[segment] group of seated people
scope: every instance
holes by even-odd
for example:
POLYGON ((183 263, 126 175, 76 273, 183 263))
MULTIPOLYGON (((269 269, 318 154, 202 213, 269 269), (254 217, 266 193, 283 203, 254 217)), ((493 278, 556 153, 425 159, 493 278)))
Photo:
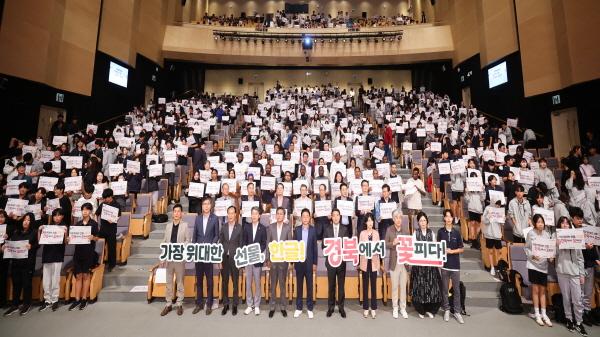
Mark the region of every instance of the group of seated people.
MULTIPOLYGON (((359 259, 362 276, 364 316, 376 317, 375 281, 378 269, 389 268, 392 285, 393 318, 406 317, 407 280, 410 273, 411 299, 420 317, 434 317, 441 304, 446 322, 450 319, 447 285, 460 283, 460 255, 464 249, 461 231, 452 227, 464 218, 462 200, 468 210, 469 229, 465 242, 474 242, 481 231, 489 251, 502 248, 503 225, 490 216, 493 207, 507 207, 507 218, 513 226, 513 241, 530 242, 547 231, 538 229, 537 209, 551 209, 575 224, 580 213, 580 223, 597 226, 597 191, 590 186, 595 175, 578 147, 563 163, 563 173, 570 177, 557 185, 554 172, 547 167, 547 160, 529 151, 536 135, 527 128, 528 144, 520 144, 513 136, 514 126, 492 124, 476 108, 453 105, 448 97, 418 90, 361 88, 355 93, 329 85, 316 87, 271 88, 257 105, 245 97, 215 96, 158 104, 129 114, 126 123, 97 136, 93 130, 53 146, 30 142, 16 146, 9 180, 21 180, 16 198, 27 199, 37 176, 82 177, 82 198, 107 202, 122 210, 128 197, 134 199, 142 179, 146 179, 149 193, 155 193, 157 180, 168 178, 170 188, 177 184, 173 173, 178 166, 190 166, 190 180, 182 182, 187 189, 188 212, 199 214, 191 234, 181 224, 182 205, 173 206, 173 222, 167 224, 164 242, 221 242, 225 248, 221 273, 234 281, 233 314, 237 314, 239 272, 231 260, 238 247, 259 242, 262 252, 267 254, 267 239, 278 240, 285 231, 290 238, 306 242, 306 261, 294 264, 298 286, 306 280, 308 316, 313 318, 312 277, 316 267, 315 248, 329 237, 349 236, 371 241, 385 240, 391 259, 386 267, 380 255, 359 259), (441 268, 394 263, 398 234, 413 235, 415 241, 447 241, 449 257, 441 268), (434 233, 423 210, 422 199, 430 190, 437 200, 450 199, 450 208, 443 211, 444 227, 434 233), (217 140, 209 141, 217 126, 236 125, 241 126, 241 143, 226 149, 217 140), (108 175, 112 181, 127 181, 127 194, 113 198, 112 189, 105 188, 100 196, 94 190, 101 184, 107 184, 108 175), (67 171, 62 155, 83 156, 84 166, 67 171), (399 167, 411 167, 411 177, 403 181, 399 167), (271 214, 269 227, 260 222, 262 213, 271 214), (42 161, 42 148, 56 150, 42 161), (404 210, 408 215, 408 227, 401 226, 404 210), (120 163, 120 174, 108 168, 120 163), (524 230, 535 225, 534 229, 524 236, 524 230), (352 202, 351 212, 342 204, 352 202), (532 207, 523 195, 531 196, 532 207), (131 161, 140 162, 139 166, 127 164, 131 161), (238 241, 230 242, 238 231, 238 241), (76 147, 71 152, 68 142, 76 147)), ((599 264, 596 245, 583 250, 586 266, 583 296, 569 296, 569 302, 583 302, 574 316, 573 327, 585 332, 578 313, 590 320, 589 295, 593 291, 594 267, 599 264)), ((341 315, 345 318, 343 288, 346 264, 338 267, 327 266, 329 289, 327 317, 332 315, 336 304, 341 315)), ((206 307, 207 314, 212 313, 212 266, 196 262, 197 292, 195 314, 206 307), (208 286, 206 302, 202 282, 205 277, 208 286)), ((552 325, 545 311, 544 266, 540 259, 531 255, 531 278, 536 283, 535 319, 545 325, 552 325)), ((260 274, 262 263, 245 266, 247 314, 260 314, 260 274)), ((30 203, 57 198, 67 215, 78 196, 65 197, 60 180, 52 192, 36 189, 30 203)), ((167 275, 177 275, 177 314, 183 313, 182 266, 174 262, 166 262, 167 275)), ((98 236, 107 238, 109 271, 114 265, 114 237, 102 234, 104 226, 114 225, 102 218, 98 236)), ((459 288, 454 289, 454 318, 462 324, 459 288)), ((271 273, 271 291, 285 283, 286 273, 271 273)), ((271 297, 270 317, 274 316, 276 303, 285 314, 285 298, 271 297)), ((161 315, 172 310, 173 286, 167 282, 167 304, 161 315)), ((294 317, 302 315, 303 289, 299 286, 294 317)), ((8 213, 7 219, 20 228, 23 219, 8 213)), ((229 300, 225 294, 223 315, 229 311, 229 300)))
POLYGON ((294 14, 283 11, 277 11, 270 20, 264 19, 268 16, 260 16, 256 14, 254 16, 236 17, 232 14, 228 16, 224 15, 220 16, 205 14, 202 19, 202 24, 207 25, 237 27, 278 28, 334 28, 338 27, 352 29, 358 29, 364 27, 379 27, 409 25, 419 23, 410 16, 400 14, 391 17, 381 16, 375 16, 366 18, 358 17, 351 17, 348 12, 339 11, 335 17, 334 15, 314 12, 311 14, 294 14))

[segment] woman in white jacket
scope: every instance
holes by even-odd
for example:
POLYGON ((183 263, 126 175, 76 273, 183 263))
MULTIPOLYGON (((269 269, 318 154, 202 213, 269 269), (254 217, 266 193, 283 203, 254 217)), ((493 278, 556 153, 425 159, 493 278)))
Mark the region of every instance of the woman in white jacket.
POLYGON ((585 186, 581 172, 577 170, 573 170, 569 179, 565 182, 565 186, 569 192, 570 201, 572 206, 580 207, 583 211, 585 221, 590 225, 596 227, 598 215, 594 206, 594 202, 596 195, 596 191, 590 188, 585 186))

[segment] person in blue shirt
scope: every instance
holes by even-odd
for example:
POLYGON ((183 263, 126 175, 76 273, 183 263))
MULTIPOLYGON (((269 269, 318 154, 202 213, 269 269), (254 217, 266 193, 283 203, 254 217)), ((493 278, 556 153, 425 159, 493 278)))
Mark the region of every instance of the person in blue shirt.
POLYGON ((450 209, 445 209, 443 213, 444 226, 438 230, 437 237, 438 241, 446 241, 447 260, 441 269, 442 289, 442 308, 444 311, 444 320, 448 323, 450 316, 450 309, 448 292, 449 282, 451 280, 454 291, 453 297, 454 317, 461 324, 465 324, 461 314, 463 308, 461 307, 460 280, 460 254, 464 252, 463 243, 460 231, 453 227, 453 223, 454 215, 450 209))

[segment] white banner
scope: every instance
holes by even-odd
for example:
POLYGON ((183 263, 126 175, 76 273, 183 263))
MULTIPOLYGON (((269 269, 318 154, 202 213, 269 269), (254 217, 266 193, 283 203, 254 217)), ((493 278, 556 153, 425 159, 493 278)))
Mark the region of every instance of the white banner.
POLYGON ((585 236, 584 232, 582 228, 574 228, 570 229, 556 229, 556 238, 560 249, 585 249, 585 236))

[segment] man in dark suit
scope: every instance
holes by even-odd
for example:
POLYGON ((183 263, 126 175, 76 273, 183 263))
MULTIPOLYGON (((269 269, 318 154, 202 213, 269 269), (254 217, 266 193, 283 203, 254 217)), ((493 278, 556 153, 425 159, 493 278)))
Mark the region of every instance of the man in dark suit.
POLYGON ((278 183, 276 187, 275 195, 274 196, 271 200, 271 209, 276 209, 280 207, 284 209, 286 211, 286 215, 291 214, 292 210, 290 198, 283 196, 284 190, 284 186, 282 183, 278 183))
MULTIPOLYGON (((272 318, 278 305, 283 316, 287 317, 286 305, 287 299, 285 290, 286 288, 286 282, 289 263, 287 262, 272 262, 270 258, 270 250, 267 250, 267 257, 268 265, 270 268, 270 286, 271 292, 269 317, 272 318), (278 300, 276 296, 276 290, 279 283, 280 296, 278 300)), ((270 225, 267 231, 267 242, 292 240, 292 231, 290 225, 284 222, 285 216, 285 210, 280 206, 276 211, 276 222, 270 225)))
MULTIPOLYGON (((193 243, 216 243, 218 239, 218 218, 212 211, 212 201, 209 196, 202 199, 202 214, 198 215, 195 222, 194 229, 193 243)), ((195 314, 204 309, 203 284, 203 278, 206 277, 207 287, 207 301, 206 314, 208 315, 212 314, 213 295, 213 263, 208 263, 198 262, 195 263, 197 290, 196 306, 192 313, 195 314)))
MULTIPOLYGON (((344 308, 345 290, 345 284, 346 264, 343 260, 339 266, 335 267, 330 265, 326 258, 325 264, 327 269, 328 285, 328 308, 326 316, 330 318, 333 313, 336 300, 336 279, 338 283, 337 301, 338 309, 341 316, 345 319, 346 315, 344 308)), ((341 217, 339 209, 333 209, 331 216, 331 223, 326 226, 324 230, 324 239, 329 238, 339 238, 350 237, 346 226, 340 225, 341 217)), ((323 239, 323 248, 325 247, 323 239)))
POLYGON ((233 303, 232 314, 237 316, 237 308, 239 301, 239 293, 238 289, 239 281, 239 271, 235 264, 234 258, 237 248, 243 246, 242 237, 243 239, 242 227, 237 221, 237 210, 235 206, 230 206, 227 210, 227 222, 223 224, 219 233, 219 241, 223 246, 223 261, 221 270, 222 276, 222 293, 223 309, 221 313, 223 316, 229 311, 229 298, 228 293, 230 276, 231 276, 233 287, 233 303))
MULTIPOLYGON (((341 183, 340 188, 340 194, 342 195, 335 198, 333 207, 338 209, 338 203, 337 205, 338 200, 347 201, 352 201, 352 198, 349 197, 348 192, 348 187, 345 183, 341 183)), ((341 216, 341 223, 347 230, 348 236, 351 237, 353 232, 352 229, 352 217, 350 216, 341 216)))
MULTIPOLYGON (((259 316, 260 312, 259 308, 261 297, 261 281, 260 281, 263 264, 264 263, 261 262, 245 266, 246 278, 246 297, 247 307, 243 314, 248 315, 254 310, 255 315, 259 316), (253 281, 255 290, 252 293, 252 285, 253 281)), ((246 246, 255 243, 259 243, 261 252, 265 252, 267 244, 267 234, 265 226, 260 223, 261 209, 257 207, 253 207, 251 210, 251 222, 247 225, 243 227, 243 245, 246 246)))
POLYGON ((194 171, 203 170, 206 162, 207 160, 207 155, 205 150, 204 149, 204 144, 201 145, 201 146, 195 149, 192 153, 192 162, 194 169, 194 171))
POLYGON ((303 290, 304 282, 306 279, 307 293, 307 314, 310 319, 314 318, 313 309, 313 275, 316 271, 317 262, 318 256, 316 231, 314 227, 310 225, 311 215, 309 210, 305 208, 301 212, 301 226, 296 227, 294 233, 294 239, 300 241, 304 241, 306 252, 305 262, 296 262, 295 266, 297 290, 296 301, 296 310, 293 317, 297 318, 301 315, 303 307, 303 290))

